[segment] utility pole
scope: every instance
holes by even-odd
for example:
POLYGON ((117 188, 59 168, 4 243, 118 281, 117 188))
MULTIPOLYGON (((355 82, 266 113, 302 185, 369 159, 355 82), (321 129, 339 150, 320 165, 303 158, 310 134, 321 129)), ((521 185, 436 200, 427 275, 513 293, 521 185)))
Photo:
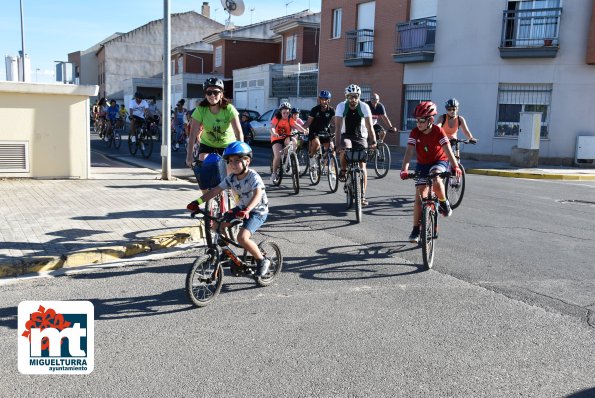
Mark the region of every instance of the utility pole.
POLYGON ((164 34, 163 63, 163 83, 162 90, 163 94, 162 109, 162 143, 161 147, 162 167, 162 180, 171 180, 171 125, 170 121, 171 93, 171 36, 170 0, 164 0, 164 6, 163 29, 164 34))
POLYGON ((24 25, 23 4, 23 0, 20 0, 20 8, 21 24, 21 28, 22 60, 21 64, 22 66, 22 81, 24 82, 26 81, 25 72, 25 54, 26 56, 25 48, 25 44, 24 25))

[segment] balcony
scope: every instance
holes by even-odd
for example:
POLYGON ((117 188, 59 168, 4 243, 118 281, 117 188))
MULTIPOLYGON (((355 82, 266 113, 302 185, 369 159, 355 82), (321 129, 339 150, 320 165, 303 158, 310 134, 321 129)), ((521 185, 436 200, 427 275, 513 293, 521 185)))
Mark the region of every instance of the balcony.
POLYGON ((428 62, 432 62, 434 58, 435 50, 436 17, 424 18, 411 20, 406 22, 398 23, 396 27, 395 53, 393 55, 394 62, 405 64, 407 63, 428 62))
POLYGON ((372 64, 373 60, 374 42, 374 31, 370 29, 359 29, 361 30, 350 31, 346 32, 346 37, 345 42, 346 46, 345 53, 344 65, 350 67, 368 66, 372 64))
POLYGON ((559 47, 559 31, 562 8, 545 8, 541 9, 515 10, 503 11, 502 35, 499 49, 501 58, 552 58, 556 57, 559 47))

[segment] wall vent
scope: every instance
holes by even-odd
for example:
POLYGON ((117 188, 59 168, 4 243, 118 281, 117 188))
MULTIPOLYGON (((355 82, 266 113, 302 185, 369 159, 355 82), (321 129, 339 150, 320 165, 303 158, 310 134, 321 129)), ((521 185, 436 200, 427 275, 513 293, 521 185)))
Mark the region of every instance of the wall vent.
POLYGON ((0 173, 16 172, 18 173, 29 172, 29 143, 26 141, 0 141, 0 173))

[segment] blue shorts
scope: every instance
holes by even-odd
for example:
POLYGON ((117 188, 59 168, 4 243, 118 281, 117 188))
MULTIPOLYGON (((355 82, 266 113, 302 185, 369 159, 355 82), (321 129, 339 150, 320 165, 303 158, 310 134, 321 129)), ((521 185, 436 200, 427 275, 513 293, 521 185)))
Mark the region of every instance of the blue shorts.
POLYGON ((428 181, 427 176, 432 172, 436 172, 441 173, 449 170, 450 166, 448 161, 439 161, 433 164, 416 164, 415 171, 421 175, 421 177, 417 179, 415 184, 416 186, 423 185, 427 185, 428 181))
MULTIPOLYGON (((263 215, 259 213, 251 212, 250 211, 248 219, 244 219, 241 227, 250 231, 252 235, 263 225, 267 218, 268 213, 263 215)), ((225 218, 225 221, 230 221, 234 219, 234 215, 242 209, 239 206, 232 209, 225 218)))

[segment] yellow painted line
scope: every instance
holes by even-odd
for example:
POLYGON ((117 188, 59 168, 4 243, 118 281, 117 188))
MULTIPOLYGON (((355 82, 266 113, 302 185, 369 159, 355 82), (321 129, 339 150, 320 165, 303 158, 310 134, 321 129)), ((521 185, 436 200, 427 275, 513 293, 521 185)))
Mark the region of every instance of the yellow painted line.
POLYGON ((565 180, 580 180, 584 181, 591 180, 595 180, 595 175, 591 174, 571 174, 539 173, 537 172, 533 173, 502 170, 488 169, 467 169, 465 173, 472 174, 506 177, 533 179, 565 180))
POLYGON ((62 268, 71 268, 86 265, 108 263, 123 258, 133 257, 139 254, 177 246, 177 245, 190 242, 200 242, 205 238, 204 223, 200 220, 196 226, 183 228, 173 232, 160 235, 138 242, 134 242, 124 245, 87 249, 66 254, 61 256, 35 257, 24 259, 18 259, 11 263, 0 264, 0 278, 7 277, 14 277, 26 274, 55 270, 62 268))

